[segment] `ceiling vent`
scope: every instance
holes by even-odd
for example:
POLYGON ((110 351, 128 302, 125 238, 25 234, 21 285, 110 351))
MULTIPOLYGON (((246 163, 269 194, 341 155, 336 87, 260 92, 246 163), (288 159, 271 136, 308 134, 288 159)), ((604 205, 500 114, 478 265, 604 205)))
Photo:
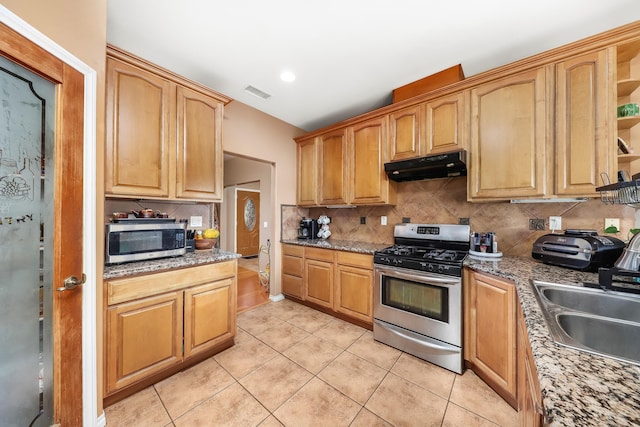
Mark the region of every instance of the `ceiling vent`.
POLYGON ((250 85, 245 88, 245 91, 253 95, 263 99, 267 99, 271 97, 271 95, 256 88, 250 85))

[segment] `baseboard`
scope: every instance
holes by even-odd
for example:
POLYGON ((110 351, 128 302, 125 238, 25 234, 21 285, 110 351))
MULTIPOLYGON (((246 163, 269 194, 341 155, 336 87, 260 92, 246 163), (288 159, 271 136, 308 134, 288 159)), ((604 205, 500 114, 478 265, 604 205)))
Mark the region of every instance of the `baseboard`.
POLYGON ((282 294, 274 295, 270 295, 269 298, 272 302, 277 302, 285 299, 284 295, 281 293, 282 294))

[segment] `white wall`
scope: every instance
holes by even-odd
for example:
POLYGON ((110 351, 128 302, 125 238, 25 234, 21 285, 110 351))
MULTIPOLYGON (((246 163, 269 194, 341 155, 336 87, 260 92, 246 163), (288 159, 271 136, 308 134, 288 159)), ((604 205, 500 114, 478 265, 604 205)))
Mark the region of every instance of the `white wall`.
POLYGON ((281 294, 280 270, 281 266, 281 249, 278 243, 281 219, 280 204, 296 204, 296 145, 293 138, 302 135, 304 131, 243 104, 236 102, 232 102, 225 107, 223 127, 223 148, 225 152, 250 159, 260 160, 272 164, 271 171, 271 183, 270 187, 271 199, 268 206, 261 206, 261 211, 271 214, 270 228, 269 233, 264 236, 271 240, 271 297, 277 296, 281 294))

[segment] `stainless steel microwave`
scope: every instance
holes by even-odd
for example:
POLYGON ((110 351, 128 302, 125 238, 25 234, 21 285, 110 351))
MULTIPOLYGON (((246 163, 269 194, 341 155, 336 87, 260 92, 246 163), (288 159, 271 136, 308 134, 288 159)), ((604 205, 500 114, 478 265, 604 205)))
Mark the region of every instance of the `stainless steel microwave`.
POLYGON ((145 221, 120 222, 107 224, 105 236, 106 245, 105 250, 105 264, 113 264, 126 262, 147 260, 166 257, 179 256, 186 253, 186 228, 187 224, 182 222, 149 220, 145 221))

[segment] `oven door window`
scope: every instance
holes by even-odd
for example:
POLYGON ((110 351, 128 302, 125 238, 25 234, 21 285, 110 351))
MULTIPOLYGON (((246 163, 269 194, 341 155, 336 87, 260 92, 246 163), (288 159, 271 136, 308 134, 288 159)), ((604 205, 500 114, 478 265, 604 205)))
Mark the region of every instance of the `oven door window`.
POLYGON ((383 305, 391 307, 425 317, 449 323, 449 289, 446 287, 438 286, 382 275, 381 301, 383 305))

